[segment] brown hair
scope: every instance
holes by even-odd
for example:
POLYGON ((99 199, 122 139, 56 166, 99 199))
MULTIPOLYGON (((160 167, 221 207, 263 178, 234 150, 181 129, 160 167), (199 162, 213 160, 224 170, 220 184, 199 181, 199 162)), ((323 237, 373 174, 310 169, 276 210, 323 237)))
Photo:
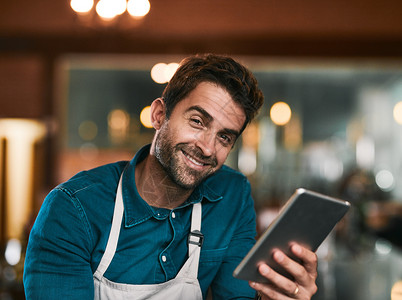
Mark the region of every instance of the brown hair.
POLYGON ((209 54, 187 57, 180 64, 180 66, 166 87, 162 95, 166 105, 166 116, 169 118, 176 104, 183 99, 202 82, 209 82, 214 83, 223 88, 231 95, 232 99, 242 107, 246 116, 246 120, 243 129, 247 126, 256 115, 261 107, 264 100, 263 95, 253 74, 247 68, 228 56, 209 54))

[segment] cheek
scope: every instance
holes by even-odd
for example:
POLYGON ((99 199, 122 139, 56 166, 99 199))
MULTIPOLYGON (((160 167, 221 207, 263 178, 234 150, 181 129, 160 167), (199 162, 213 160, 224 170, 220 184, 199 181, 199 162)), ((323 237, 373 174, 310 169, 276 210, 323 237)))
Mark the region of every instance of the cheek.
POLYGON ((217 149, 216 156, 219 168, 220 167, 225 163, 225 162, 230 152, 230 149, 227 149, 226 147, 222 147, 217 149))
POLYGON ((185 142, 192 142, 201 141, 203 138, 203 132, 199 130, 197 130, 187 126, 182 126, 177 128, 178 135, 184 143, 185 142))
POLYGON ((178 129, 178 137, 179 137, 181 142, 184 143, 189 143, 194 144, 199 141, 200 141, 201 137, 199 132, 195 132, 190 130, 185 130, 185 128, 180 128, 182 129, 178 129))

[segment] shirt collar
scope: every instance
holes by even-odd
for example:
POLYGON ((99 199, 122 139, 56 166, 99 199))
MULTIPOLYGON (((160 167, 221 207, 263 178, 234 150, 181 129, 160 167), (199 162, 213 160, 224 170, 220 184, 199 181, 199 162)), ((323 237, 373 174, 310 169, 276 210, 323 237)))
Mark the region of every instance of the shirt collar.
MULTIPOLYGON (((125 225, 127 228, 143 222, 153 217, 157 217, 156 209, 153 208, 144 201, 139 194, 135 182, 135 166, 149 155, 150 145, 146 145, 139 150, 131 161, 127 165, 123 176, 122 185, 123 201, 124 205, 125 225)), ((208 185, 206 180, 197 187, 190 196, 179 208, 185 207, 202 201, 204 198, 211 202, 216 202, 222 199, 224 197, 217 193, 208 185)))

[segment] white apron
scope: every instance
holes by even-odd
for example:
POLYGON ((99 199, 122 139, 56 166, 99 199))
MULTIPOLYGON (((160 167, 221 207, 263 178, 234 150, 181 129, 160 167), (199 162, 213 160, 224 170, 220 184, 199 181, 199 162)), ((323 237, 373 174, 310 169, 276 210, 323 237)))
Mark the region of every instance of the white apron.
POLYGON ((124 208, 122 194, 122 175, 120 179, 116 196, 112 226, 105 252, 97 269, 94 274, 94 299, 98 300, 102 299, 117 300, 123 299, 128 300, 150 299, 157 300, 183 299, 202 300, 202 292, 197 278, 200 253, 203 237, 200 231, 201 227, 201 203, 197 203, 193 205, 191 225, 191 232, 188 239, 189 245, 189 257, 175 278, 163 283, 157 284, 151 284, 135 285, 112 282, 103 276, 112 260, 116 250, 118 241, 124 208))

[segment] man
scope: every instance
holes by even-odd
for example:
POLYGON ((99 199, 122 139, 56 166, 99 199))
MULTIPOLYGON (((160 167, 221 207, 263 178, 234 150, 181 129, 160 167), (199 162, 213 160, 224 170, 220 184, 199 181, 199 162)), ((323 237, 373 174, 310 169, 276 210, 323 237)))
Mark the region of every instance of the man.
POLYGON ((46 198, 31 233, 27 251, 24 280, 27 299, 205 299, 209 289, 214 299, 253 299, 257 297, 264 299, 309 299, 316 291, 315 283, 317 262, 315 254, 299 245, 291 245, 292 251, 303 263, 295 262, 277 250, 272 256, 295 277, 292 281, 276 273, 263 263, 259 271, 272 283, 268 284, 251 283, 233 278, 232 272, 253 245, 256 232, 255 214, 248 181, 243 175, 225 166, 224 162, 238 137, 263 104, 263 97, 254 77, 247 69, 229 57, 212 55, 186 58, 162 94, 151 106, 151 120, 156 131, 152 144, 141 149, 130 162, 118 162, 80 173, 54 189, 46 198))

